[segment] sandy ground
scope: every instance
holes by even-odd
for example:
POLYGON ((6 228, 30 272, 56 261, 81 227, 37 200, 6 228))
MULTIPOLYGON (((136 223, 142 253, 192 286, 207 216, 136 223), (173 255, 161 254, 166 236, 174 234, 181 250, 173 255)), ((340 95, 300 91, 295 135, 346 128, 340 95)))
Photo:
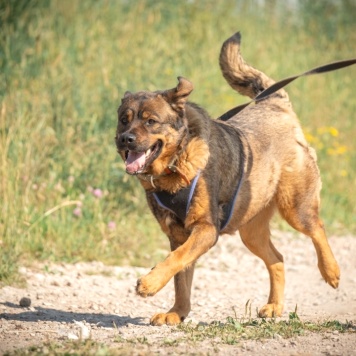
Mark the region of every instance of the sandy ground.
MULTIPOLYGON (((0 289, 0 354, 17 349, 49 342, 62 342, 69 339, 75 339, 89 331, 92 339, 116 348, 126 345, 121 340, 135 340, 145 337, 147 342, 136 342, 127 353, 141 355, 151 354, 248 355, 356 355, 356 326, 347 333, 330 332, 323 334, 310 334, 290 339, 247 340, 235 345, 227 345, 208 339, 203 342, 182 342, 169 347, 170 340, 179 339, 184 333, 169 326, 155 327, 149 325, 149 318, 156 312, 165 311, 171 307, 174 298, 172 281, 154 297, 143 299, 135 295, 135 285, 138 276, 147 273, 149 269, 130 267, 107 267, 98 262, 69 265, 40 265, 31 269, 20 268, 27 281, 25 290, 8 286, 0 289), (32 304, 28 307, 20 307, 19 302, 22 297, 29 297, 32 304)), ((341 281, 339 289, 334 290, 323 281, 318 271, 314 248, 308 237, 273 231, 275 246, 284 254, 286 270, 285 317, 298 306, 298 315, 304 321, 338 320, 343 323, 349 321, 356 325, 356 236, 332 237, 329 240, 341 268, 341 281)), ((233 307, 239 317, 245 315, 245 303, 251 299, 254 318, 256 308, 264 305, 267 299, 269 286, 268 275, 263 263, 243 246, 238 236, 222 236, 217 245, 198 261, 193 285, 192 310, 187 321, 206 323, 216 320, 224 322, 228 316, 234 316, 233 307)))

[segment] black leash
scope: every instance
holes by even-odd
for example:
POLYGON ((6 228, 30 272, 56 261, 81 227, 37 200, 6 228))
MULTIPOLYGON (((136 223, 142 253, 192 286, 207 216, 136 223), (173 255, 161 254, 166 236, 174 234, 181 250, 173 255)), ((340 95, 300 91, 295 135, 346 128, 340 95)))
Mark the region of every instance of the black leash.
POLYGON ((296 79, 301 77, 315 74, 319 74, 332 71, 356 64, 356 59, 350 59, 338 61, 317 67, 313 69, 303 73, 299 75, 292 76, 285 79, 279 81, 267 88, 250 101, 248 103, 240 105, 230 110, 218 118, 218 120, 226 121, 241 111, 253 102, 257 102, 262 100, 266 98, 277 91, 281 89, 296 79))

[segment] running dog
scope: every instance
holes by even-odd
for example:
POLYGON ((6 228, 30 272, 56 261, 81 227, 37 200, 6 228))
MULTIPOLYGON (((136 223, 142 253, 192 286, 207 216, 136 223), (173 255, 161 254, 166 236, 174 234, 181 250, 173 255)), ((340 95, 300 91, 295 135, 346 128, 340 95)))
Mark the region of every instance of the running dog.
MULTIPOLYGON (((170 242, 171 252, 166 259, 137 281, 136 293, 142 297, 153 296, 174 276, 175 302, 171 309, 166 312, 155 314, 150 321, 152 325, 177 324, 183 321, 191 310, 190 296, 195 261, 216 244, 220 234, 233 234, 238 230, 242 240, 249 250, 263 260, 268 270, 270 279, 270 291, 267 303, 259 311, 259 317, 281 316, 283 310, 285 277, 283 258, 270 240, 270 220, 276 211, 295 229, 310 237, 317 253, 319 270, 324 280, 334 288, 338 287, 340 274, 338 265, 329 246, 319 214, 321 181, 314 150, 307 143, 286 92, 282 89, 267 98, 247 107, 226 121, 211 119, 204 109, 187 100, 193 89, 192 83, 180 76, 178 85, 173 89, 153 92, 143 91, 134 93, 126 92, 118 109, 118 125, 115 139, 118 152, 124 161, 127 173, 137 176, 146 193, 148 204, 170 242)), ((260 71, 245 63, 240 53, 240 34, 237 33, 223 43, 220 55, 220 65, 223 75, 232 88, 241 94, 253 98, 273 84, 273 80, 260 71)))

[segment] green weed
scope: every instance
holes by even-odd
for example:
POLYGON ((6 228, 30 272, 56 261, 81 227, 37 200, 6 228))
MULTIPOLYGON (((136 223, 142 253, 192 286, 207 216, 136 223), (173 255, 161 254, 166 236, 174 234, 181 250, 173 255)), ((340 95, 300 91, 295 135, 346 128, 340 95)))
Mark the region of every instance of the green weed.
POLYGON ((238 318, 236 317, 228 317, 226 322, 215 321, 208 325, 204 325, 200 324, 196 325, 189 323, 179 325, 178 329, 183 331, 188 335, 188 339, 192 341, 201 341, 209 339, 226 344, 237 344, 244 340, 256 340, 276 338, 282 338, 287 339, 296 336, 305 335, 310 332, 323 333, 329 331, 338 331, 342 333, 351 330, 353 326, 347 322, 343 324, 338 321, 315 322, 301 321, 296 311, 289 313, 289 320, 282 320, 278 321, 274 318, 270 319, 257 319, 249 317, 238 318))

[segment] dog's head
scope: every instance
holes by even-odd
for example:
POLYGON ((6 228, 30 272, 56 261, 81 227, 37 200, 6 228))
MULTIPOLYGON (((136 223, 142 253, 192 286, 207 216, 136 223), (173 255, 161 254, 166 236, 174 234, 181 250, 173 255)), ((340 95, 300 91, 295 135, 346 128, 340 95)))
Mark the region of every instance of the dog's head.
POLYGON ((145 91, 134 93, 126 92, 118 111, 118 124, 115 138, 117 149, 119 153, 125 162, 126 168, 126 172, 130 174, 137 174, 144 173, 158 175, 162 174, 164 170, 174 157, 181 147, 188 134, 188 124, 185 112, 185 104, 189 95, 193 89, 192 83, 182 77, 178 77, 179 82, 176 88, 164 91, 150 92, 145 91))

